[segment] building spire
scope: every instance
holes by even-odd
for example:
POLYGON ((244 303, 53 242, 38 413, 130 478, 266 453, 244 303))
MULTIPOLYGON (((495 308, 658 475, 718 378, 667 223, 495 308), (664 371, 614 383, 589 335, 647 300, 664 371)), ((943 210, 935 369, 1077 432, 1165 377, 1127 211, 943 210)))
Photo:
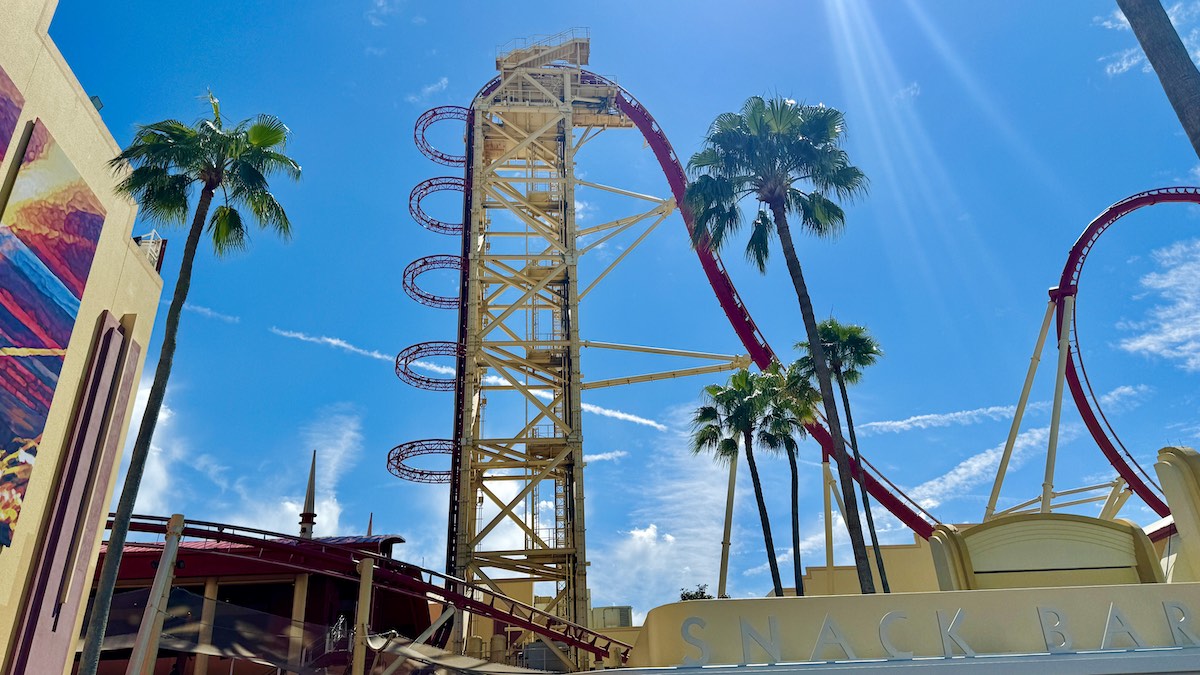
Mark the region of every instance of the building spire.
POLYGON ((368 527, 367 525, 366 536, 370 537, 373 533, 373 512, 371 512, 369 516, 368 527))
POLYGON ((313 450, 312 461, 309 475, 304 505, 304 510, 300 514, 300 537, 307 539, 312 538, 316 515, 315 510, 315 482, 316 460, 316 450, 313 450))

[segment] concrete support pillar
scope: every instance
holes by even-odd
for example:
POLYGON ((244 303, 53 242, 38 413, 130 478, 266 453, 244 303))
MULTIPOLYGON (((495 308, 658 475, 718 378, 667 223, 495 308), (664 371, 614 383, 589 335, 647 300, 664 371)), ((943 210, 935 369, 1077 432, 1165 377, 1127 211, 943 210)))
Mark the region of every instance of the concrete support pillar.
MULTIPOLYGON (((218 579, 214 577, 205 578, 204 597, 201 615, 201 625, 199 637, 200 645, 211 645, 218 590, 218 579)), ((208 675, 208 654, 201 653, 196 656, 195 666, 193 670, 193 675, 208 675)))
POLYGON ((370 624, 374 563, 372 558, 364 558, 358 564, 360 575, 360 581, 358 601, 356 605, 354 639, 350 675, 365 675, 367 636, 370 624))
POLYGON ((304 641, 304 628, 309 578, 309 574, 298 574, 295 579, 289 639, 289 652, 288 661, 290 666, 297 668, 302 665, 304 641))
POLYGON ((159 637, 166 608, 166 600, 171 587, 179 542, 184 525, 184 517, 180 514, 174 514, 170 519, 158 568, 150 590, 143 617, 127 668, 126 675, 153 675, 157 658, 159 637))

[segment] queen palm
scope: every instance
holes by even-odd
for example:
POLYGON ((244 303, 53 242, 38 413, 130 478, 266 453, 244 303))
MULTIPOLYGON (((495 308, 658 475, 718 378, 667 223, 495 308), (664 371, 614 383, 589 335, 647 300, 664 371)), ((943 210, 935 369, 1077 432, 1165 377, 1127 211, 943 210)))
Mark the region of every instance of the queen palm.
POLYGON ((781 579, 766 506, 754 451, 756 436, 768 411, 758 377, 744 369, 732 375, 727 386, 711 385, 704 389, 704 402, 693 414, 692 450, 694 454, 711 453, 722 463, 736 464, 740 449, 744 452, 751 477, 760 518, 774 593, 777 597, 783 595, 781 579))
POLYGON ((747 225, 740 205, 743 199, 753 198, 758 204, 746 247, 746 257, 764 272, 774 236, 778 237, 796 295, 816 366, 817 381, 839 471, 848 528, 862 592, 875 592, 869 565, 829 370, 817 333, 817 322, 792 236, 792 224, 813 235, 829 238, 844 229, 844 212, 837 202, 865 193, 867 182, 863 173, 851 163, 841 144, 845 127, 842 113, 830 107, 801 105, 789 100, 752 97, 746 101, 740 112, 720 114, 709 128, 702 150, 691 157, 688 168, 693 179, 686 189, 685 204, 693 215, 693 245, 721 249, 728 235, 747 225))
MULTIPOLYGON (((874 364, 883 353, 877 341, 860 325, 839 323, 832 317, 818 324, 818 332, 831 370, 837 382, 841 397, 855 462, 858 469, 858 480, 876 564, 884 592, 890 592, 869 501, 869 497, 862 479, 864 468, 856 435, 846 385, 859 383, 863 369, 874 364)), ((811 356, 804 356, 797 362, 799 369, 808 377, 814 372, 811 356)), ((808 352, 808 343, 800 342, 794 346, 802 352, 808 352)))
POLYGON ((759 446, 785 451, 789 462, 791 482, 791 526, 794 576, 796 595, 800 596, 804 594, 799 528, 799 482, 797 460, 798 445, 795 439, 806 435, 804 425, 815 420, 815 410, 820 398, 800 364, 796 362, 785 368, 776 360, 758 378, 763 404, 766 409, 758 434, 759 446))
POLYGON ((207 230, 217 256, 244 249, 248 242, 247 221, 251 219, 261 228, 269 229, 286 239, 291 235, 288 216, 269 189, 268 178, 278 173, 297 181, 302 171, 298 163, 283 153, 290 131, 278 118, 263 114, 228 127, 222 117, 218 100, 209 93, 212 119, 203 119, 190 126, 171 119, 139 127, 130 145, 110 162, 114 170, 125 174, 115 190, 136 200, 144 217, 166 224, 182 224, 192 214, 174 293, 166 318, 161 351, 114 520, 92 614, 80 672, 92 675, 96 671, 113 591, 125 539, 173 363, 180 317, 190 288, 194 260, 200 240, 207 230), (190 198, 199 190, 194 212, 190 210, 190 198), (219 194, 219 204, 211 208, 219 194))

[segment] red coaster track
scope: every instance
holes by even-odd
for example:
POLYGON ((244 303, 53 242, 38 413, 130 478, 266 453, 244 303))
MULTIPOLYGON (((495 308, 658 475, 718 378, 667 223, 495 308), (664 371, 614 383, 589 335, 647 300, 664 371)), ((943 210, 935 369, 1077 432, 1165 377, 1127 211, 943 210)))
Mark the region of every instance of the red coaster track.
MULTIPOLYGON (((1171 513, 1152 478, 1136 461, 1122 443, 1105 416, 1088 380, 1079 346, 1075 315, 1068 318, 1063 316, 1063 306, 1060 300, 1058 306, 1057 325, 1059 336, 1065 325, 1070 330, 1071 349, 1067 357, 1066 380, 1072 396, 1088 430, 1106 458, 1135 493, 1160 516, 1165 517, 1171 513)), ((1167 187, 1140 192, 1111 205, 1091 222, 1070 250, 1058 287, 1064 291, 1061 295, 1078 293, 1080 277, 1086 258, 1101 235, 1119 219, 1140 208, 1161 203, 1185 203, 1200 204, 1200 187, 1167 187)))

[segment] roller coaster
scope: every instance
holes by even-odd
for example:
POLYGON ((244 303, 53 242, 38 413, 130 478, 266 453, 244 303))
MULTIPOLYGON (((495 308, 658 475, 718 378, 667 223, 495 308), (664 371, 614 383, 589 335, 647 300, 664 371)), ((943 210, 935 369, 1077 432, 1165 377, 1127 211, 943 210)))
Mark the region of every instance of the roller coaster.
MULTIPOLYGON (((677 207, 690 242, 694 223, 683 201, 687 180, 679 157, 647 108, 618 83, 585 69, 591 47, 588 35, 577 30, 504 48, 496 58, 500 74, 482 87, 469 107, 443 106, 426 111, 417 120, 413 139, 423 155, 440 165, 463 169, 463 176, 441 176, 422 181, 410 192, 409 211, 414 221, 432 232, 457 237, 460 251, 419 257, 403 271, 403 291, 421 305, 458 312, 456 340, 422 342, 400 351, 395 362, 396 375, 410 386, 455 394, 453 437, 406 442, 391 449, 386 465, 392 474, 414 482, 451 485, 445 573, 379 558, 374 584, 512 626, 565 646, 580 667, 594 659, 620 665, 632 647, 587 626, 582 467, 582 390, 729 370, 752 364, 764 369, 777 357, 740 297, 719 255, 702 240, 693 249, 711 290, 748 356, 725 356, 671 348, 621 345, 583 340, 579 334, 579 300, 677 207), (671 197, 656 198, 581 180, 575 173, 575 153, 600 131, 619 128, 635 129, 650 148, 665 178, 671 197), (585 382, 579 373, 580 349, 586 347, 714 361, 709 365, 585 382), (588 228, 578 226, 574 194, 578 187, 600 189, 651 203, 647 211, 588 228), (576 261, 595 245, 579 243, 589 236, 605 239, 644 225, 642 235, 588 286, 581 279, 576 261), (488 396, 515 395, 526 406, 526 418, 491 435, 482 418, 488 396), (556 589, 550 604, 538 608, 506 597, 498 583, 514 574, 556 589), (465 124, 465 151, 460 156, 437 148, 426 137, 433 124, 450 121, 465 124), (446 222, 427 213, 422 201, 439 191, 462 193, 462 222, 446 222), (459 274, 457 295, 434 293, 418 284, 422 275, 440 269, 459 274), (498 548, 488 539, 505 528, 523 538, 524 548, 498 548), (449 469, 420 468, 412 460, 430 456, 450 456, 449 469), (429 368, 428 358, 454 358, 454 377, 429 368), (554 507, 550 524, 540 522, 538 512, 545 496, 554 507)), ((1170 515, 1159 487, 1123 445, 1093 392, 1080 350, 1075 304, 1085 260, 1103 233, 1119 219, 1140 208, 1165 203, 1200 203, 1200 187, 1151 189, 1115 203, 1093 220, 1071 249, 1058 284, 1054 289, 985 519, 1035 504, 1038 499, 997 514, 995 505, 1042 346, 1054 320, 1060 352, 1054 422, 1056 426, 1065 386, 1104 457, 1118 472, 1105 508, 1114 516, 1127 493, 1136 495, 1161 517, 1170 515)), ((182 534, 228 544, 230 557, 249 549, 296 570, 356 580, 355 564, 366 554, 334 544, 193 520, 182 534)), ((850 472, 879 504, 923 539, 940 523, 863 457, 861 467, 850 460, 850 472)), ((1077 490, 1053 491, 1053 439, 1040 508, 1050 510, 1053 498, 1076 494, 1077 490)), ((818 421, 806 426, 828 460, 834 451, 829 431, 818 421)), ((164 534, 166 519, 138 516, 132 530, 164 534)), ((1156 539, 1172 533, 1169 523, 1150 533, 1156 539)))
MULTIPOLYGON (((454 437, 401 443, 388 454, 391 473, 413 481, 451 484, 446 573, 491 584, 486 565, 557 583, 556 613, 568 621, 583 622, 579 607, 583 554, 581 518, 570 501, 582 499, 578 394, 587 384, 572 377, 578 369, 577 279, 576 268, 563 262, 576 256, 573 192, 582 183, 574 176, 573 152, 602 129, 632 126, 651 150, 663 174, 690 241, 693 216, 683 204, 687 181, 681 162, 662 129, 646 107, 618 83, 583 68, 590 48, 587 35, 575 30, 502 50, 496 61, 500 73, 480 90, 470 107, 440 106, 419 116, 414 135, 417 148, 432 162, 465 170, 463 177, 437 177, 419 183, 409 196, 412 219, 432 231, 461 237, 461 254, 430 255, 414 261, 404 272, 404 289, 412 299, 427 306, 459 311, 458 340, 420 343, 399 352, 396 371, 403 381, 428 390, 456 392, 454 437), (517 521, 518 501, 535 496, 537 483, 547 477, 546 462, 555 462, 557 540, 547 543, 534 522, 517 522, 527 538, 524 551, 488 552, 481 539, 506 516, 517 521), (489 389, 519 389, 540 409, 519 434, 491 444, 480 440, 483 404, 489 389), (518 379, 485 355, 488 325, 502 322, 521 302, 530 317, 545 309, 552 315, 550 337, 506 331, 503 348, 525 348, 524 356, 504 352, 518 379), (421 200, 437 191, 463 192, 463 223, 446 223, 427 214, 421 200), (465 123, 465 154, 454 154, 435 148, 426 135, 434 124, 448 121, 465 123), (488 266, 489 245, 503 235, 538 241, 531 254, 507 256, 505 264, 488 266), (460 272, 459 294, 455 297, 425 291, 417 283, 418 276, 435 268, 460 272), (516 501, 499 500, 481 476, 498 468, 505 481, 520 473, 526 487, 516 501), (425 358, 454 357, 456 376, 438 378, 415 372, 425 358), (522 222, 520 233, 495 231, 492 213, 504 206, 522 222), (408 464, 415 457, 433 454, 451 456, 450 470, 418 469, 408 464), (501 513, 489 522, 477 505, 492 501, 501 513), (523 293, 518 302, 495 303, 506 288, 523 293), (550 352, 557 361, 552 373, 535 361, 550 352), (546 420, 553 420, 548 436, 534 433, 546 420), (561 558, 552 564, 537 555, 548 551, 561 558), (547 279, 559 285, 546 295, 547 279)), ((1053 313, 1058 334, 1065 337, 1062 376, 1093 438, 1121 478, 1118 488, 1132 491, 1162 517, 1170 514, 1153 480, 1122 445, 1090 387, 1079 346, 1073 308, 1083 264, 1101 234, 1120 218, 1141 207, 1168 202, 1200 203, 1200 191, 1193 188, 1167 188, 1140 193, 1109 207, 1089 225, 1071 250, 1058 286, 1052 290, 1046 328, 1053 313)), ((711 290, 749 358, 760 369, 777 357, 736 289, 719 255, 702 241, 693 248, 711 290)), ((875 500, 919 536, 928 538, 939 521, 865 460, 850 470, 875 500)), ((828 461, 833 452, 832 438, 819 421, 807 426, 828 461)), ((1164 527, 1151 535, 1157 538, 1170 533, 1164 527)))

